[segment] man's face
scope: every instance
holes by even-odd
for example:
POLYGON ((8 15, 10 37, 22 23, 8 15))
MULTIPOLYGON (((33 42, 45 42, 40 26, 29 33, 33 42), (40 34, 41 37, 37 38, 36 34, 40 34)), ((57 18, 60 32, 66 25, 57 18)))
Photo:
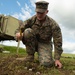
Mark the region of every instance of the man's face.
POLYGON ((38 12, 36 12, 37 19, 39 20, 43 20, 48 12, 48 10, 46 10, 46 11, 42 13, 38 12))

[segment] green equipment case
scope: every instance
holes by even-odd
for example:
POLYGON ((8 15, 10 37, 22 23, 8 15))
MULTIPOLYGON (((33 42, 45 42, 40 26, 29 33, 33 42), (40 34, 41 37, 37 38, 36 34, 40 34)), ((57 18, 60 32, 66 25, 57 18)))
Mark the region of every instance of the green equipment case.
POLYGON ((19 20, 9 15, 10 16, 6 16, 2 15, 0 17, 0 40, 14 40, 15 32, 15 31, 19 26, 19 20))

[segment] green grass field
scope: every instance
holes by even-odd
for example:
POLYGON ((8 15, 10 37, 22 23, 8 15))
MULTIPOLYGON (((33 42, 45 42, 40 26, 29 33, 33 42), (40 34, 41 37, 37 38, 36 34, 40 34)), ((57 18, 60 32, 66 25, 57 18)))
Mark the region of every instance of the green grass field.
POLYGON ((28 63, 23 62, 19 62, 15 60, 16 58, 21 57, 25 57, 27 53, 26 53, 25 49, 21 48, 19 48, 19 53, 17 53, 17 48, 16 47, 8 46, 4 46, 4 49, 10 52, 11 53, 0 53, 0 75, 75 75, 75 55, 73 54, 69 54, 63 53, 61 58, 60 61, 62 62, 63 66, 61 69, 58 69, 58 68, 54 66, 50 68, 44 67, 45 66, 40 66, 38 60, 37 61, 38 57, 37 53, 35 53, 35 58, 34 62, 31 63, 27 62, 28 63))

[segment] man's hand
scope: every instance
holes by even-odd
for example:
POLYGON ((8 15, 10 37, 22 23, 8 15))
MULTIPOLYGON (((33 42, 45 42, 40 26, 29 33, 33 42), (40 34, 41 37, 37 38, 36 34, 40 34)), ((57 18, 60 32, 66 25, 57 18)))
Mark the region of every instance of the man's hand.
POLYGON ((23 35, 23 32, 21 36, 20 32, 19 32, 15 34, 17 35, 16 36, 17 40, 21 40, 23 35))
POLYGON ((59 60, 55 60, 55 66, 59 67, 57 68, 62 68, 62 65, 60 61, 59 60))

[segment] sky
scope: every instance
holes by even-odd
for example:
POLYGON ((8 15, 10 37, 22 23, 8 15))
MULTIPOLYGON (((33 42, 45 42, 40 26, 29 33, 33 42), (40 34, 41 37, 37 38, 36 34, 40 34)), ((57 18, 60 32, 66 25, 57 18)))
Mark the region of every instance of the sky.
MULTIPOLYGON (((63 42, 63 52, 66 53, 70 53, 75 54, 75 0, 43 0, 49 2, 49 6, 48 9, 49 11, 47 15, 51 17, 58 23, 60 27, 62 32, 63 42)), ((35 14, 35 2, 39 1, 41 0, 0 0, 0 14, 3 14, 7 16, 8 15, 10 15, 16 18, 24 21, 25 20, 29 18, 35 14)), ((17 46, 17 42, 15 41, 5 41, 0 43, 3 43, 5 45, 12 45, 10 46, 14 45, 17 46)), ((21 47, 25 47, 22 43, 22 41, 20 45, 21 47)))

